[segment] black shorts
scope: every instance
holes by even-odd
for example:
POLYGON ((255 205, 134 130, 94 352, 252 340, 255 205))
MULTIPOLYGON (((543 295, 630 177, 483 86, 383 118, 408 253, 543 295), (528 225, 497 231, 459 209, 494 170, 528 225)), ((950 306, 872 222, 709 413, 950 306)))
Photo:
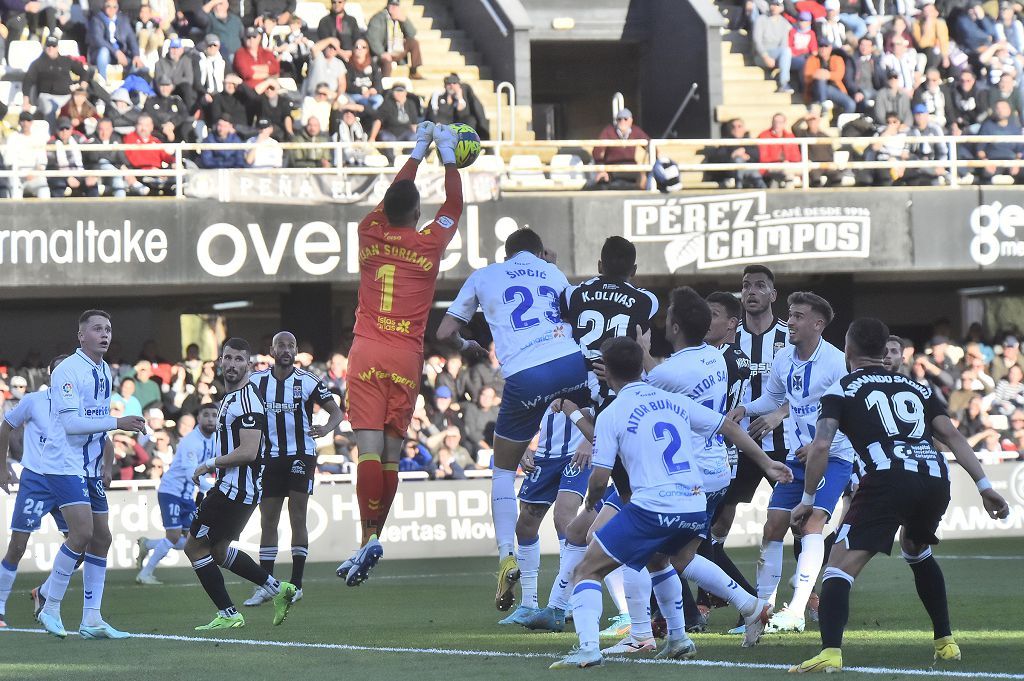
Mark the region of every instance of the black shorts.
POLYGON ((263 497, 280 498, 287 497, 291 494, 300 494, 311 495, 313 490, 313 483, 316 466, 316 455, 300 455, 269 458, 264 469, 263 478, 263 497))
POLYGON ((896 533, 902 525, 905 537, 918 544, 937 544, 939 541, 935 533, 950 501, 950 484, 948 480, 901 470, 871 471, 862 479, 842 525, 838 530, 836 542, 844 542, 848 550, 860 550, 890 554, 896 533))
POLYGON ((255 504, 249 505, 230 500, 221 492, 215 489, 207 493, 194 516, 190 529, 190 534, 197 539, 208 538, 211 544, 216 544, 225 540, 230 541, 237 540, 257 507, 255 504))
MULTIPOLYGON (((761 468, 760 468, 740 451, 738 458, 735 478, 731 481, 727 492, 721 505, 732 505, 751 502, 761 481, 765 476, 761 468)), ((788 452, 784 451, 767 451, 768 456, 777 462, 785 462, 788 452)))

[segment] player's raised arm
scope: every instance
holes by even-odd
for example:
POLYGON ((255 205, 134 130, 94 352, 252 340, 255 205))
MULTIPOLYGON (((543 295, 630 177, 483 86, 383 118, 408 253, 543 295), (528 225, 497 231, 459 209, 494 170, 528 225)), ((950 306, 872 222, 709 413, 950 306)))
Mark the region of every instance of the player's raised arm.
POLYGON ((463 200, 461 176, 458 170, 455 148, 457 141, 456 134, 446 125, 435 125, 432 130, 433 140, 436 145, 445 169, 445 201, 440 208, 435 217, 435 222, 447 229, 454 227, 461 217, 463 210, 463 200))
POLYGON ((746 456, 761 468, 769 479, 775 482, 790 482, 793 478, 792 472, 785 464, 772 460, 744 429, 735 422, 726 418, 722 422, 718 432, 734 444, 746 456))
POLYGON ((460 351, 468 351, 475 354, 487 353, 475 340, 467 340, 460 335, 460 331, 469 321, 476 312, 479 306, 479 299, 476 293, 476 282, 478 278, 474 272, 466 281, 442 320, 434 336, 440 341, 456 345, 460 351))
POLYGON ((939 415, 932 420, 932 424, 936 438, 946 444, 951 450, 956 460, 971 477, 975 482, 982 497, 985 509, 992 518, 1001 519, 1007 518, 1009 514, 1009 508, 1004 498, 993 489, 985 474, 981 464, 968 442, 946 415, 939 415))

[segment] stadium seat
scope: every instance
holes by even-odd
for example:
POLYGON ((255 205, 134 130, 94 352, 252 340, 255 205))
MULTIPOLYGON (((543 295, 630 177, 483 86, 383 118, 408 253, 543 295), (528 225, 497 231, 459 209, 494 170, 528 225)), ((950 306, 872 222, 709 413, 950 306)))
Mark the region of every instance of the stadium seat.
POLYGON ((486 154, 479 156, 477 160, 473 165, 474 170, 484 172, 489 172, 497 174, 502 174, 505 169, 504 161, 501 156, 497 155, 486 154))
MULTIPOLYGON (((295 14, 301 18, 308 26, 314 29, 317 27, 321 19, 329 13, 327 8, 319 2, 299 1, 296 5, 295 14)), ((350 11, 346 6, 346 12, 350 11)))
POLYGON ((0 102, 6 105, 11 103, 12 81, 0 81, 0 102))
POLYGON ((388 168, 390 165, 386 157, 380 154, 368 154, 363 161, 365 166, 369 168, 388 168))
POLYGON ((45 120, 33 120, 31 128, 31 137, 35 139, 40 140, 45 143, 49 141, 50 137, 50 128, 49 123, 45 120))
POLYGON ((532 154, 515 154, 509 160, 507 177, 502 179, 501 186, 502 190, 515 191, 521 191, 544 190, 553 188, 553 182, 543 174, 543 163, 539 156, 532 154))
POLYGON ((567 190, 575 190, 582 189, 586 184, 586 179, 582 171, 583 161, 579 156, 572 154, 557 154, 552 157, 550 164, 551 168, 550 179, 555 188, 567 190))
POLYGON ((58 41, 58 51, 60 55, 75 57, 80 56, 78 43, 74 40, 65 40, 63 39, 58 41))
POLYGON ((37 59, 42 54, 43 48, 42 43, 35 41, 27 41, 19 40, 10 43, 8 51, 8 65, 11 70, 26 71, 31 63, 37 59))
POLYGON ((366 30, 367 26, 365 15, 362 5, 359 3, 346 3, 345 12, 356 20, 360 28, 364 31, 366 30))
POLYGON ((861 114, 855 113, 843 113, 838 116, 836 120, 836 128, 841 131, 845 126, 855 120, 861 118, 861 114))
POLYGON ((297 92, 298 90, 297 84, 293 78, 286 77, 284 78, 277 78, 278 83, 283 91, 290 92, 297 92))

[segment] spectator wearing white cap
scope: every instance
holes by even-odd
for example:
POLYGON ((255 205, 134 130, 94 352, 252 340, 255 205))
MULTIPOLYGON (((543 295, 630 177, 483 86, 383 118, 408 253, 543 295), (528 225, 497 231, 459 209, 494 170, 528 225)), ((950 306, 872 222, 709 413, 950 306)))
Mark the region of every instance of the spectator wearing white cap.
POLYGON ((824 5, 826 12, 825 17, 818 20, 816 29, 818 33, 819 44, 829 44, 835 49, 841 49, 846 42, 846 35, 847 31, 845 25, 840 22, 840 0, 825 0, 824 5))
MULTIPOLYGON (((862 16, 864 9, 862 0, 839 0, 833 4, 838 4, 838 16, 839 20, 855 38, 859 39, 867 32, 867 24, 862 16)), ((825 2, 827 10, 829 2, 825 2)))
MULTIPOLYGON (((610 140, 650 140, 649 135, 635 124, 632 112, 627 108, 623 108, 616 114, 615 121, 604 128, 597 139, 610 140)), ((595 175, 594 189, 636 189, 642 186, 645 180, 643 173, 610 173, 602 170, 595 175)), ((593 159, 595 163, 607 165, 632 165, 637 163, 636 159, 638 150, 636 146, 622 146, 608 147, 600 146, 593 149, 593 159)), ((643 152, 648 153, 646 147, 643 152)))
POLYGON ((794 92, 790 85, 790 75, 792 56, 788 41, 791 26, 783 15, 783 0, 771 0, 769 7, 769 14, 758 16, 753 25, 753 43, 755 62, 770 73, 773 69, 777 69, 778 92, 787 93, 794 92))
POLYGON ((1002 344, 1002 353, 994 358, 991 364, 990 374, 995 381, 999 381, 1007 376, 1010 367, 1016 365, 1024 369, 1024 356, 1020 352, 1020 343, 1016 336, 1007 336, 1002 344))

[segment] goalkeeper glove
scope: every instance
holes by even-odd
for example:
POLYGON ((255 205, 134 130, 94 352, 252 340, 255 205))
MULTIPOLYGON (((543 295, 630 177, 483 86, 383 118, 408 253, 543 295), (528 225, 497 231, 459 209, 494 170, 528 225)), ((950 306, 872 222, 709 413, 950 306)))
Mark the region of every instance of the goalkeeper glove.
POLYGON ((422 161, 428 152, 433 139, 435 124, 429 121, 423 121, 417 126, 416 133, 416 144, 410 155, 410 156, 418 161, 422 161))
POLYGON ((433 132, 433 140, 436 145, 443 164, 456 164, 455 148, 457 141, 457 137, 450 127, 445 125, 435 125, 433 132))

